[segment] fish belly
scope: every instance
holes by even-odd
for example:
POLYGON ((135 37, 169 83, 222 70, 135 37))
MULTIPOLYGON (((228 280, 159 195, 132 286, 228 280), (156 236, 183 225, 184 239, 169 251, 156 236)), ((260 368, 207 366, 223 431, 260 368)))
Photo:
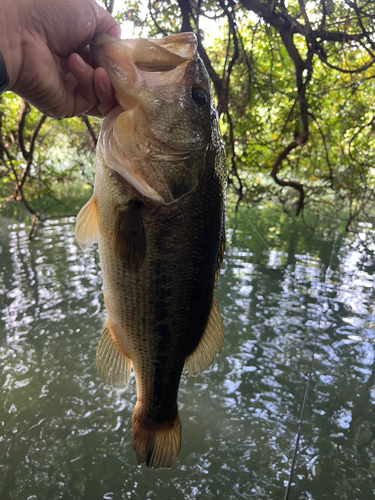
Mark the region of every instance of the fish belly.
POLYGON ((167 206, 139 202, 146 246, 144 259, 138 270, 131 270, 116 248, 114 237, 119 206, 126 207, 134 200, 134 195, 108 171, 102 170, 96 173, 95 192, 98 206, 99 250, 103 279, 104 297, 111 333, 123 354, 131 361, 137 383, 137 402, 133 417, 134 446, 139 463, 145 462, 150 467, 170 467, 180 448, 180 422, 177 409, 177 398, 180 379, 186 359, 196 350, 205 330, 213 302, 214 285, 223 233, 223 203, 219 180, 214 176, 177 203, 167 206))

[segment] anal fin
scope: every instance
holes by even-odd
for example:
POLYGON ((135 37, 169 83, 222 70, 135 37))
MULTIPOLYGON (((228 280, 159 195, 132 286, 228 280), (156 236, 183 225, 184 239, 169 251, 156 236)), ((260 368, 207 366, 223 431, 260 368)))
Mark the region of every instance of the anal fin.
POLYGON ((217 302, 215 298, 213 298, 211 309, 206 328, 200 341, 196 349, 185 361, 185 368, 191 376, 195 376, 209 367, 215 360, 218 354, 220 354, 224 344, 224 336, 223 325, 217 302))
POLYGON ((99 234, 98 223, 97 202, 95 196, 92 196, 88 202, 83 206, 78 215, 76 220, 75 233, 75 237, 78 244, 83 251, 85 251, 94 243, 98 241, 99 234))
POLYGON ((124 391, 126 388, 129 382, 131 371, 131 361, 123 352, 117 342, 114 335, 107 317, 102 330, 101 336, 97 350, 96 357, 96 366, 103 381, 106 385, 120 391, 124 391))

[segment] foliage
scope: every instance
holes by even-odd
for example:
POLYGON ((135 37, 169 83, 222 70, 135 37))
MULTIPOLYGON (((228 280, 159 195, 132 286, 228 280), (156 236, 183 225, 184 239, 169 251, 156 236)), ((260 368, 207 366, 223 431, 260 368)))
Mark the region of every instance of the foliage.
MULTIPOLYGON (((253 202, 274 197, 282 201, 286 210, 294 209, 297 214, 305 207, 321 207, 323 203, 349 212, 347 227, 355 220, 368 217, 374 205, 374 123, 375 3, 366 0, 360 1, 243 0, 198 1, 177 0, 151 2, 143 23, 144 36, 157 36, 192 30, 197 34, 200 54, 206 65, 214 86, 228 156, 229 182, 242 201, 253 202), (207 43, 207 34, 202 27, 206 18, 220 20, 222 27, 221 35, 212 46, 207 43)), ((132 2, 131 8, 125 1, 124 19, 130 11, 140 13, 142 2, 132 2)), ((138 15, 137 26, 142 25, 138 15)))
POLYGON ((0 202, 11 201, 22 201, 26 207, 36 218, 43 220, 53 212, 61 212, 67 204, 66 200, 77 190, 77 186, 92 185, 93 181, 94 150, 99 121, 88 122, 88 117, 65 120, 56 120, 48 118, 16 96, 10 93, 5 93, 0 100, 0 202), (36 202, 41 198, 45 198, 51 202, 36 202), (40 212, 35 206, 42 207, 40 212))
MULTIPOLYGON (((227 152, 230 188, 237 194, 239 202, 255 203, 266 198, 281 200, 285 211, 299 213, 305 208, 322 209, 326 205, 348 213, 347 226, 351 228, 354 221, 369 218, 374 207, 375 169, 375 101, 375 3, 368 0, 213 0, 169 0, 149 2, 148 9, 142 0, 126 0, 117 16, 120 21, 132 21, 135 36, 158 37, 182 31, 194 31, 198 38, 200 54, 209 72, 215 92, 227 152), (206 19, 216 19, 221 27, 221 36, 213 42, 205 27, 206 19)), ((98 126, 95 121, 93 131, 87 119, 63 120, 59 122, 41 118, 38 112, 30 109, 14 96, 6 94, 0 99, 0 167, 1 197, 22 199, 22 189, 32 199, 45 194, 59 198, 66 193, 66 187, 72 182, 92 182, 93 148, 98 126)), ((101 1, 110 12, 113 7, 113 0, 101 1)))

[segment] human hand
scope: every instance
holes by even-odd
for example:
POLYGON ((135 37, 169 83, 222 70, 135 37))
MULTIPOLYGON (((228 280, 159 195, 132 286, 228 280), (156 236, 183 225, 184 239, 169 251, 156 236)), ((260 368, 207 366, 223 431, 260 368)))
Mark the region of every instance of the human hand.
POLYGON ((2 15, 0 21, 0 48, 6 63, 10 81, 7 89, 16 93, 46 114, 57 118, 70 117, 86 113, 96 116, 104 116, 113 108, 116 102, 111 84, 107 74, 103 68, 94 69, 91 65, 91 56, 88 44, 95 33, 106 33, 115 37, 120 37, 120 27, 112 17, 92 0, 2 0, 2 15))

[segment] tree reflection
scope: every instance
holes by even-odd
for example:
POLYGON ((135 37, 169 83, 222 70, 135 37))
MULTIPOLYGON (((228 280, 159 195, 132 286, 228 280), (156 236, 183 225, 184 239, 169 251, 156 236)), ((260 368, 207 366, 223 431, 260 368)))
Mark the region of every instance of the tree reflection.
POLYGON ((375 330, 374 321, 374 232, 368 226, 358 235, 348 235, 339 227, 327 226, 314 234, 308 227, 268 208, 234 212, 228 210, 228 245, 217 293, 227 336, 223 353, 211 369, 196 378, 183 377, 179 401, 184 430, 181 455, 172 471, 158 475, 136 468, 129 422, 135 398, 134 384, 121 396, 104 388, 95 370, 94 356, 103 320, 102 287, 96 248, 82 255, 74 241, 72 224, 69 219, 43 226, 33 242, 29 241, 23 225, 5 217, 0 219, 0 474, 0 498, 81 498, 99 499, 111 491, 114 498, 229 498, 282 498, 289 470, 315 335, 318 331, 318 347, 291 498, 307 499, 338 498, 368 500, 374 489, 375 330))

